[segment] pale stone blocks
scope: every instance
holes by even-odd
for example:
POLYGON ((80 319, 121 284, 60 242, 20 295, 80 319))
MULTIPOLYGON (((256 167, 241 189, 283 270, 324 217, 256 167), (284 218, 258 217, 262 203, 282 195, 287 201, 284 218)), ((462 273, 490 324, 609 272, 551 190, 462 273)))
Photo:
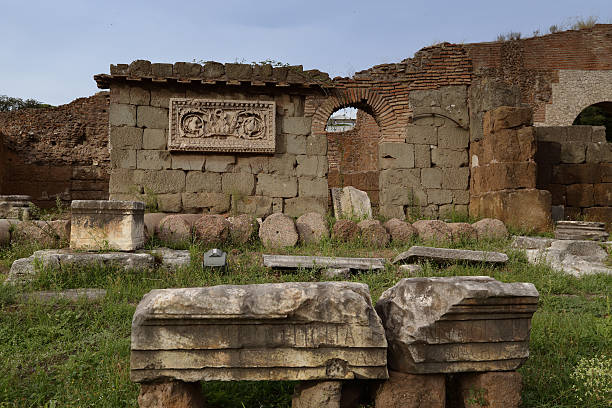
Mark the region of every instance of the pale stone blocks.
POLYGON ((126 126, 117 127, 113 125, 110 130, 110 144, 111 148, 124 149, 129 149, 138 150, 142 148, 143 140, 143 133, 142 129, 126 126))
POLYGON ((205 167, 206 171, 223 173, 231 170, 236 161, 236 156, 232 155, 208 155, 206 159, 205 167))
POLYGON ((211 213, 224 213, 230 209, 230 196, 223 193, 208 193, 210 192, 193 193, 187 192, 189 193, 182 193, 182 203, 184 209, 197 209, 195 210, 207 209, 211 213))
POLYGON ((138 87, 131 87, 129 97, 130 95, 130 104, 135 105, 149 105, 151 98, 150 90, 138 87))
POLYGON ((328 164, 327 163, 327 157, 323 156, 313 156, 299 155, 297 157, 297 161, 296 176, 311 176, 324 177, 327 173, 328 164))
POLYGON ((171 168, 171 160, 170 153, 165 150, 139 150, 137 153, 137 169, 154 170, 160 170, 167 169, 171 168))
POLYGON ((421 183, 423 187, 430 188, 442 188, 442 169, 438 168, 422 168, 421 171, 421 183))
POLYGON ((132 169, 136 169, 136 163, 137 165, 136 156, 136 150, 113 149, 110 151, 111 163, 111 167, 113 168, 132 169))
POLYGON ((415 167, 420 168, 427 168, 431 167, 431 149, 430 145, 424 145, 417 144, 415 147, 415 167))
POLYGON ((124 169, 116 168, 111 171, 109 183, 109 193, 127 193, 134 192, 135 187, 133 181, 133 176, 134 170, 128 169, 124 169))
POLYGON ((205 154, 183 154, 173 153, 171 156, 172 163, 171 165, 172 169, 192 170, 203 171, 206 158, 205 154))
POLYGON ((296 135, 306 135, 310 134, 311 130, 312 120, 310 117, 284 117, 282 121, 282 133, 286 133, 296 135))
POLYGON ((466 149, 468 146, 469 138, 469 134, 468 130, 455 126, 443 126, 437 129, 438 137, 438 147, 442 148, 457 149, 466 149))
POLYGON ((298 190, 297 178, 279 175, 261 174, 257 176, 257 188, 256 186, 257 195, 261 195, 273 197, 291 198, 297 196, 298 190))
POLYGON ((443 204, 447 204, 451 203, 453 198, 452 194, 449 190, 435 189, 427 189, 428 204, 434 204, 438 205, 443 204))
POLYGON ((239 195, 243 195, 248 196, 253 194, 255 189, 255 177, 253 174, 241 173, 226 173, 222 175, 222 192, 226 194, 239 195))
POLYGON ((166 194, 158 195, 156 198, 157 205, 160 212, 180 212, 182 209, 182 202, 180 193, 176 193, 172 194, 166 194))
POLYGON ((160 129, 168 129, 169 125, 168 109, 149 106, 138 106, 137 113, 137 127, 160 129))
POLYGON ((443 168, 442 171, 443 176, 442 179, 442 189, 462 189, 467 190, 469 186, 469 167, 461 167, 459 168, 443 168))
POLYGON ((437 145, 437 129, 432 126, 408 125, 406 132, 406 143, 433 145, 437 145))
POLYGON ((136 106, 127 104, 111 104, 109 111, 109 124, 112 126, 136 126, 136 106))
POLYGON ((296 171, 296 156, 291 154, 284 154, 280 155, 276 155, 269 158, 269 172, 274 174, 287 175, 295 175, 296 171))
POLYGON ((307 137, 306 146, 306 155, 315 155, 324 156, 327 154, 328 146, 327 136, 323 134, 316 135, 311 135, 307 137))
POLYGON ((142 148, 149 150, 165 150, 167 143, 167 137, 166 132, 162 129, 150 129, 148 128, 144 130, 142 138, 142 148))
POLYGON ((414 145, 405 143, 379 143, 379 167, 382 169, 405 169, 414 168, 415 161, 414 152, 414 145))
POLYGON ((300 135, 286 134, 286 152, 292 154, 300 155, 301 154, 306 154, 307 138, 306 136, 300 135))
POLYGON ((460 167, 468 165, 468 154, 466 150, 454 150, 434 147, 432 150, 432 163, 439 167, 460 167))
POLYGON ((145 190, 155 194, 176 193, 184 191, 185 187, 185 172, 178 170, 136 170, 134 173, 134 182, 142 186, 145 190))
POLYGON ((328 207, 328 197, 297 197, 297 198, 284 199, 284 213, 291 217, 298 217, 306 213, 312 212, 316 212, 323 215, 327 213, 328 207))
POLYGON ((186 179, 186 192, 221 192, 222 186, 221 175, 217 173, 193 171, 189 171, 191 172, 187 172, 186 179))
POLYGON ((326 179, 322 178, 318 178, 298 177, 299 189, 299 197, 328 197, 328 184, 326 179))

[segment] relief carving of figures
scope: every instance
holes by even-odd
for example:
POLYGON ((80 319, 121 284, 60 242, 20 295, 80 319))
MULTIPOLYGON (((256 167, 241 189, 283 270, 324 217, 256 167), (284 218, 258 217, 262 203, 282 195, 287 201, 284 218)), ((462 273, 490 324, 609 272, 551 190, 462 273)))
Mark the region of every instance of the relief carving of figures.
POLYGON ((217 151, 274 152, 275 142, 275 127, 274 123, 275 107, 275 102, 227 101, 192 99, 171 99, 169 148, 172 150, 217 151))

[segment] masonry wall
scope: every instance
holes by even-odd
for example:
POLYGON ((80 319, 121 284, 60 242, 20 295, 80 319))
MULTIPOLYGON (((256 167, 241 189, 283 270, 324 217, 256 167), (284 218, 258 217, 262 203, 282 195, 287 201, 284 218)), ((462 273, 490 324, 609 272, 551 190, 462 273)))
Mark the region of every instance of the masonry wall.
POLYGON ((567 126, 565 127, 536 127, 535 132, 538 150, 535 157, 538 167, 537 188, 550 191, 552 195, 552 206, 564 206, 564 217, 568 219, 579 219, 584 218, 597 221, 612 222, 612 143, 606 143, 605 127, 577 126, 567 126))
POLYGON ((74 199, 108 199, 109 160, 108 139, 108 111, 109 95, 105 91, 88 98, 80 98, 68 104, 52 108, 32 109, 25 109, 12 112, 0 113, 0 133, 4 133, 3 144, 3 179, 0 189, 0 194, 25 194, 33 197, 33 202, 42 207, 55 207, 57 197, 67 204, 74 199))
POLYGON ((247 213, 262 216, 275 212, 284 212, 294 217, 312 211, 326 214, 328 193, 327 178, 327 137, 311 135, 311 119, 305 115, 304 108, 307 91, 280 90, 268 87, 199 85, 191 83, 160 84, 123 81, 114 81, 111 85, 110 129, 111 164, 110 199, 141 199, 163 212, 247 213), (276 101, 276 154, 223 154, 203 152, 184 153, 167 150, 169 101, 172 97, 226 100, 276 101))
POLYGON ((377 207, 379 202, 378 146, 381 136, 379 127, 372 116, 358 109, 356 123, 354 128, 345 132, 327 132, 328 146, 328 159, 329 165, 328 182, 329 188, 351 186, 367 192, 373 206, 377 207))

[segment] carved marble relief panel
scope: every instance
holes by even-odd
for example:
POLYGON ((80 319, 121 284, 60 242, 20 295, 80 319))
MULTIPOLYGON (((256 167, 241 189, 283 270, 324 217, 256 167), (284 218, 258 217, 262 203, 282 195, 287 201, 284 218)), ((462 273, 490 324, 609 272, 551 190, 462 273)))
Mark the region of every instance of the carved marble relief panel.
POLYGON ((211 100, 184 98, 173 98, 170 102, 168 149, 172 151, 249 152, 275 153, 275 102, 266 101, 211 100))

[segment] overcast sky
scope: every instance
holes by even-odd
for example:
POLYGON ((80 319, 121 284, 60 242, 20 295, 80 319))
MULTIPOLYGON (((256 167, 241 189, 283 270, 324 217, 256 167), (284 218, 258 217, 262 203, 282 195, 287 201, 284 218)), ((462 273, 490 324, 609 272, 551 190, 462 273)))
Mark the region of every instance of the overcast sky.
POLYGON ((571 18, 597 16, 600 22, 610 23, 612 19, 612 0, 529 0, 399 1, 239 0, 201 1, 59 0, 50 1, 0 0, 0 94, 25 98, 34 98, 54 105, 67 103, 78 97, 91 95, 97 91, 92 75, 109 72, 110 63, 128 63, 136 59, 164 62, 203 60, 256 62, 269 59, 323 70, 332 76, 347 76, 377 64, 401 61, 423 47, 439 42, 478 42, 495 40, 498 34, 516 30, 529 35, 535 30, 546 32, 551 25, 568 23, 571 18))

